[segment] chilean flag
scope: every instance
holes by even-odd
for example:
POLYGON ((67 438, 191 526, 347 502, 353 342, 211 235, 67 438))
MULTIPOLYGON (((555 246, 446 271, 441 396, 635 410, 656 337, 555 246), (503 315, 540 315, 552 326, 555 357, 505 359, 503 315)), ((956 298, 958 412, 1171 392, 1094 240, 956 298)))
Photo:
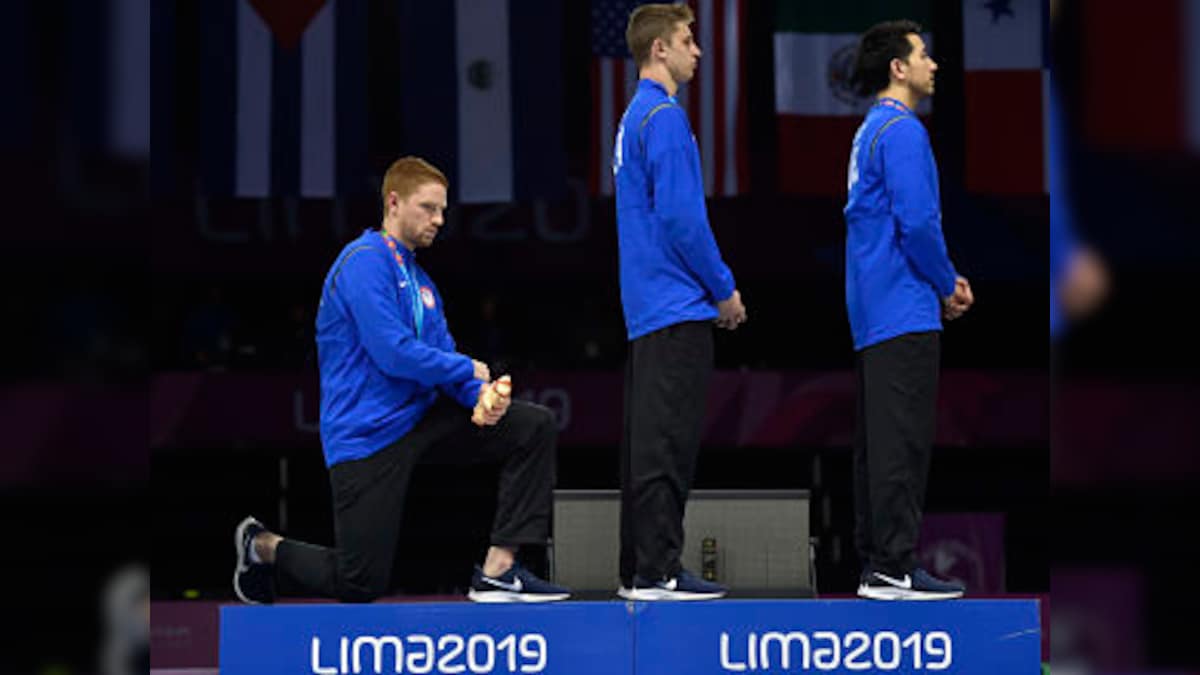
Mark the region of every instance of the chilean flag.
POLYGON ((1029 195, 1047 193, 1046 113, 1048 77, 1046 39, 1047 10, 1045 0, 964 0, 963 8, 966 122, 966 187, 974 193, 1029 195))

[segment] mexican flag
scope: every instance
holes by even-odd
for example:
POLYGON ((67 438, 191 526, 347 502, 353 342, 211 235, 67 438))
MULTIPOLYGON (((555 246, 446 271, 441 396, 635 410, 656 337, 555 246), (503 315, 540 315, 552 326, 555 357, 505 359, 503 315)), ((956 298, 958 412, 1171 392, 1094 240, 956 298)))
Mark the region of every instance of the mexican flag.
MULTIPOLYGON (((925 31, 931 30, 930 0, 862 0, 858 2, 812 2, 808 0, 777 0, 774 42, 776 111, 778 123, 780 192, 807 195, 840 195, 846 193, 846 171, 853 135, 872 101, 854 95, 849 84, 857 42, 861 33, 882 20, 909 19, 919 22, 925 31)), ((926 31, 922 36, 932 51, 932 37, 926 31)), ((927 112, 927 105, 917 112, 927 112)))

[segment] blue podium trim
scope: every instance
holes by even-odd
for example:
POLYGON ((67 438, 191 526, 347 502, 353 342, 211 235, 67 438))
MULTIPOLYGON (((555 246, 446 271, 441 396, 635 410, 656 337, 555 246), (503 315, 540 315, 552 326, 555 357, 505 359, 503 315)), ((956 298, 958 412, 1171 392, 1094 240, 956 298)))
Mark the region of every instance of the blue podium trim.
POLYGON ((420 603, 357 605, 228 606, 221 609, 220 667, 222 675, 434 673, 567 673, 573 675, 631 675, 824 672, 843 673, 970 673, 974 675, 1038 673, 1040 668, 1040 627, 1036 600, 966 600, 946 602, 874 602, 851 600, 724 600, 678 603, 570 602, 539 605, 479 605, 468 603, 420 603))
POLYGON ((1040 672, 1040 634, 1037 601, 868 602, 856 600, 804 601, 724 601, 703 603, 639 603, 636 609, 635 673, 786 673, 797 672, 876 673, 914 673, 933 672, 1010 675, 1040 672))
POLYGON ((473 603, 412 603, 384 605, 306 605, 223 607, 221 611, 220 667, 221 675, 341 675, 348 673, 578 673, 582 675, 631 675, 633 650, 630 612, 624 603, 569 602, 541 605, 477 605, 473 603))

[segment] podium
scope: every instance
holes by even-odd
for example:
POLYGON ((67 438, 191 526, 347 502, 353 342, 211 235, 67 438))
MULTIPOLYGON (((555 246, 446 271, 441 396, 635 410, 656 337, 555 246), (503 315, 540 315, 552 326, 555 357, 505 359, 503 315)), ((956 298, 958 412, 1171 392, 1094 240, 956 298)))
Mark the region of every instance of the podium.
POLYGON ((720 600, 700 602, 569 602, 542 604, 479 605, 468 603, 337 605, 226 606, 221 609, 220 671, 223 675, 437 673, 562 673, 574 675, 630 675, 823 672, 842 673, 960 673, 1009 675, 1040 672, 1040 618, 1036 600, 966 600, 942 602, 875 602, 856 600, 720 600))
MULTIPOLYGON (((679 559, 684 567, 698 574, 710 569, 716 581, 758 598, 812 597, 816 590, 809 526, 810 493, 806 490, 691 490, 684 519, 684 546, 679 559)), ((619 490, 555 490, 554 498, 551 576, 555 582, 573 589, 581 597, 611 597, 619 582, 617 577, 619 544, 620 498, 619 490)))

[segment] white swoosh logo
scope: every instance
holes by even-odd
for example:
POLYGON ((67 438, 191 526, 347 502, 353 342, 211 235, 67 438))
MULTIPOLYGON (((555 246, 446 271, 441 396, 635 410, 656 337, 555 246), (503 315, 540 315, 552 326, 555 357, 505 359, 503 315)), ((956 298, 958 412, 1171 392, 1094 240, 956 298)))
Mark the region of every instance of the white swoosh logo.
POLYGON ((892 585, 900 588, 911 589, 912 585, 911 577, 909 575, 905 575, 902 580, 893 578, 883 574, 876 572, 875 576, 892 585))
POLYGON ((510 583, 504 582, 485 576, 481 578, 484 582, 505 590, 513 592, 521 592, 523 588, 523 585, 520 578, 514 578, 514 582, 510 583))

